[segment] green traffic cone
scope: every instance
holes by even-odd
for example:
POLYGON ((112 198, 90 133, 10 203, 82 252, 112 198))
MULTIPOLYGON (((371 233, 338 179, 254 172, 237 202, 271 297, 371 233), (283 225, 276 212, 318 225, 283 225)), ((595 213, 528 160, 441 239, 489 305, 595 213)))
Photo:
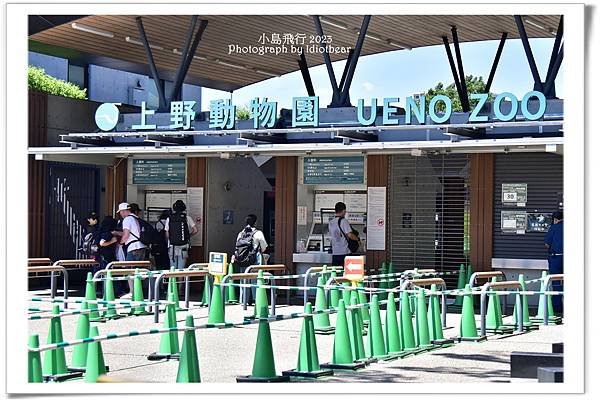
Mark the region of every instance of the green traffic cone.
POLYGON ((364 284, 361 280, 358 284, 358 301, 359 303, 364 305, 364 306, 360 308, 360 312, 363 323, 364 324, 368 324, 369 320, 369 309, 367 305, 367 299, 366 294, 364 290, 364 284))
POLYGON ((400 308, 401 322, 401 330, 402 338, 403 350, 413 350, 417 349, 415 338, 414 329, 411 310, 410 309, 410 302, 409 295, 407 291, 403 291, 401 304, 400 308))
POLYGON ((427 347, 431 347, 431 339, 429 335, 429 331, 427 317, 427 308, 426 303, 425 294, 422 288, 417 295, 417 315, 416 322, 417 320, 418 345, 420 348, 427 347))
MULTIPOLYGON (((28 351, 28 383, 39 383, 43 382, 41 359, 39 351, 28 351)), ((28 345, 32 348, 39 348, 39 337, 36 333, 32 335, 30 335, 28 345)))
MULTIPOLYGON (((318 356, 316 340, 313 321, 313 316, 304 316, 303 321, 300 341, 296 369, 282 372, 284 376, 295 376, 315 378, 328 375, 332 375, 333 371, 329 369, 328 370, 322 369, 320 367, 318 356)), ((304 314, 312 314, 312 306, 310 302, 307 302, 304 309, 304 314)))
POLYGON ((342 290, 342 297, 345 303, 345 304, 350 305, 351 299, 351 289, 348 287, 351 287, 351 283, 349 282, 345 282, 341 285, 344 287, 347 287, 342 290))
POLYGON ((98 311, 98 307, 96 302, 97 300, 94 282, 93 281, 92 273, 88 271, 86 280, 85 301, 94 301, 93 303, 89 303, 90 308, 91 312, 89 316, 90 321, 96 321, 101 320, 100 315, 98 311))
POLYGON ((463 299, 459 337, 461 341, 465 340, 470 341, 475 340, 475 341, 486 338, 478 335, 477 331, 475 315, 470 285, 467 283, 464 288, 465 292, 463 299))
MULTIPOLYGON (((330 323, 329 314, 323 313, 314 315, 313 321, 316 332, 323 334, 331 334, 335 329, 330 323)), ((321 311, 327 308, 327 302, 324 288, 325 282, 324 277, 320 276, 318 279, 316 292, 315 311, 321 311)))
MULTIPOLYGON (((81 305, 81 314, 79 315, 75 337, 76 340, 88 338, 90 333, 90 327, 89 316, 86 312, 88 311, 88 304, 84 301, 81 305)), ((74 346, 71 365, 71 369, 85 370, 87 361, 87 357, 88 343, 82 343, 74 346)))
MULTIPOLYGON (((301 372, 309 371, 316 371, 320 369, 316 344, 316 340, 314 330, 312 326, 312 316, 306 316, 303 320, 299 352, 297 362, 297 370, 301 372)), ((311 314, 312 312, 312 307, 309 301, 305 306, 304 313, 311 314)))
MULTIPOLYGON (((44 358, 43 373, 46 375, 59 375, 68 373, 65 356, 65 352, 64 348, 59 348, 45 351, 44 358)), ((63 340, 61 320, 59 315, 60 311, 58 304, 54 304, 52 308, 52 314, 55 316, 50 319, 49 335, 48 335, 47 344, 52 344, 61 343, 63 340)))
MULTIPOLYGON (((380 289, 384 289, 387 288, 387 283, 386 278, 385 276, 380 279, 379 287, 380 289)), ((387 270, 385 261, 384 260, 381 264, 380 274, 382 275, 386 275, 388 273, 387 270)))
POLYGON ((388 295, 388 300, 386 310, 385 333, 385 338, 386 352, 389 354, 402 352, 401 346, 396 307, 396 303, 394 293, 390 292, 388 295))
POLYGON ((204 286, 202 298, 200 305, 203 306, 208 306, 209 304, 210 283, 208 276, 205 276, 204 286))
MULTIPOLYGON (((529 312, 529 308, 528 304, 527 295, 523 294, 521 296, 522 315, 523 319, 523 328, 531 328, 532 324, 530 320, 529 312)), ((523 274, 519 274, 518 280, 524 290, 526 289, 525 282, 523 274)), ((516 305, 516 301, 513 311, 513 325, 517 326, 516 305)))
MULTIPOLYGON (((236 289, 233 285, 229 285, 226 292, 226 296, 225 303, 228 304, 238 304, 236 289)), ((228 275, 230 275, 234 274, 233 265, 232 263, 229 263, 228 268, 228 275)))
MULTIPOLYGON (((458 282, 457 289, 463 289, 466 283, 466 279, 465 275, 466 273, 465 269, 464 264, 461 263, 460 266, 458 278, 458 282)), ((454 305, 457 306, 462 306, 462 302, 463 298, 460 294, 455 297, 454 305)))
POLYGON ((368 357, 383 358, 387 356, 385 343, 378 300, 378 294, 373 294, 370 304, 370 320, 368 328, 367 353, 368 357))
MULTIPOLYGON (((348 324, 348 328, 352 353, 352 356, 355 361, 364 359, 366 356, 363 338, 363 326, 359 311, 357 308, 348 310, 347 320, 348 324)), ((358 304, 358 298, 356 294, 351 294, 351 306, 354 306, 358 304)))
POLYGON ((215 282, 213 285, 213 289, 211 299, 211 303, 209 308, 209 312, 208 323, 210 324, 221 323, 225 323, 225 311, 222 297, 220 284, 215 282))
MULTIPOLYGON (((339 291, 337 288, 333 288, 329 290, 329 303, 330 301, 329 307, 332 308, 337 308, 339 304, 340 294, 339 296, 339 291)), ((335 277, 338 275, 334 269, 331 273, 331 277, 335 277)), ((334 283, 334 285, 338 285, 336 284, 334 283)))
MULTIPOLYGON (((201 381, 195 333, 195 330, 186 330, 184 333, 176 381, 178 383, 200 383, 201 381)), ((192 315, 187 315, 185 323, 186 327, 194 327, 194 320, 192 315)))
MULTIPOLYGON (((257 286, 256 291, 256 296, 254 308, 254 317, 258 317, 261 310, 264 306, 268 311, 268 299, 266 289, 262 287, 264 284, 264 278, 263 271, 259 269, 256 282, 257 286)), ((250 288, 246 289, 250 291, 250 288)))
MULTIPOLYGON (((429 332, 431 340, 444 340, 441 318, 439 299, 437 294, 431 294, 429 300, 428 319, 429 317, 429 332)), ((431 287, 431 291, 433 292, 437 291, 437 287, 434 283, 431 287)))
MULTIPOLYGON (((104 300, 110 302, 114 302, 115 300, 113 281, 112 274, 109 269, 106 274, 104 282, 104 300)), ((118 316, 116 310, 115 304, 110 303, 106 305, 106 310, 103 317, 109 319, 114 318, 118 316)))
MULTIPOLYGON (((132 297, 132 302, 144 302, 143 295, 142 282, 139 273, 139 269, 135 269, 134 283, 132 297)), ((137 307, 132 307, 131 314, 136 315, 145 314, 146 312, 143 306, 135 306, 137 307)))
MULTIPOLYGON (((89 383, 96 383, 99 376, 106 374, 106 370, 101 343, 100 341, 89 342, 87 353, 86 368, 84 376, 84 382, 89 383)), ((99 336, 99 332, 97 326, 92 326, 90 329, 90 337, 94 337, 99 336)))
MULTIPOLYGON (((148 356, 148 360, 175 359, 179 358, 179 342, 177 329, 176 310, 175 303, 171 304, 167 304, 165 309, 164 328, 172 328, 172 331, 162 333, 158 353, 154 353, 148 356)), ((172 292, 168 294, 168 302, 175 302, 175 294, 172 292)))
MULTIPOLYGON (((260 382, 289 381, 289 376, 277 376, 275 366, 271 335, 268 320, 261 320, 259 323, 252 373, 250 376, 240 377, 236 378, 237 381, 260 382)), ((268 318, 268 305, 261 305, 257 315, 261 318, 268 318)), ((259 277, 256 281, 263 281, 262 275, 262 271, 259 271, 259 277)), ((257 300, 259 296, 257 290, 257 300)), ((264 296, 266 297, 266 292, 264 296)))
POLYGON ((490 290, 489 292, 487 309, 486 314, 486 329, 491 330, 498 330, 503 324, 502 316, 498 316, 499 308, 499 304, 497 295, 494 290, 490 290))
POLYGON ((338 311, 336 321, 336 327, 334 341, 334 348, 332 360, 333 364, 352 364, 354 360, 353 356, 349 330, 346 312, 345 303, 343 299, 341 299, 338 304, 338 311))

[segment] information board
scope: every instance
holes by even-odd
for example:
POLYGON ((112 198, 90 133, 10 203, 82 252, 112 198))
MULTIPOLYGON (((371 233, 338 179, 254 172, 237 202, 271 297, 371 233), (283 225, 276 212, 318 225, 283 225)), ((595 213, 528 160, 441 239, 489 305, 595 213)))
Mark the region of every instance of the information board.
POLYGON ((198 229, 198 233, 191 237, 191 242, 190 240, 192 246, 201 246, 203 242, 203 187, 188 187, 187 192, 187 212, 188 216, 192 217, 198 229))
POLYGON ((535 212, 533 213, 527 213, 527 227, 526 232, 547 232, 552 224, 552 213, 539 213, 535 212))
POLYGON ((339 184, 364 183, 364 156, 350 156, 348 157, 304 157, 303 170, 303 180, 304 184, 339 184))
POLYGON ((185 159, 133 159, 133 184, 185 184, 186 170, 186 163, 185 159))
POLYGON ((525 234, 527 227, 527 213, 524 211, 512 210, 514 211, 506 211, 502 210, 501 213, 501 228, 502 232, 508 233, 525 234))
POLYGON ((210 252, 209 257, 209 264, 208 269, 211 275, 225 275, 227 271, 227 253, 210 252))
POLYGON ((368 202, 367 225, 367 250, 385 250, 386 236, 386 187, 368 187, 368 202))
POLYGON ((525 206, 527 201, 527 184, 525 183, 514 184, 510 183, 506 184, 502 183, 502 203, 508 205, 525 206))

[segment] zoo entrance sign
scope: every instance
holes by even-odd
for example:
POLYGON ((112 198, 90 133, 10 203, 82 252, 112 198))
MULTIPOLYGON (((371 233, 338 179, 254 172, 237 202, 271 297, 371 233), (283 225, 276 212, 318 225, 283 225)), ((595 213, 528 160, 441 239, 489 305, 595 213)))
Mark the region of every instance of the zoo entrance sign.
MULTIPOLYGON (((417 100, 412 96, 405 99, 405 115, 399 119, 394 114, 398 108, 392 104, 399 102, 400 98, 384 98, 382 106, 383 125, 411 125, 413 115, 419 124, 424 124, 427 114, 433 123, 440 124, 449 121, 452 114, 452 100, 447 96, 438 94, 427 102, 422 94, 417 100)), ((526 120, 538 120, 544 115, 547 103, 544 94, 538 91, 530 91, 525 94, 520 103, 514 93, 506 92, 498 94, 494 99, 492 106, 492 116, 499 121, 509 121, 515 118, 519 110, 526 120), (510 105, 508 109, 501 110, 500 106, 503 100, 510 105), (533 101, 530 105, 530 100, 537 100, 537 105, 533 101)), ((319 96, 307 96, 292 98, 292 127, 319 127, 319 96)), ((236 106, 232 104, 230 99, 211 100, 209 107, 209 128, 220 129, 234 129, 236 111, 236 106)), ((277 102, 270 101, 266 98, 254 98, 250 103, 249 112, 254 124, 254 129, 274 128, 277 117, 277 102)), ((170 122, 169 129, 180 130, 190 130, 196 115, 194 108, 196 101, 187 100, 170 102, 170 122)), ((110 131, 116 128, 119 117, 118 103, 104 103, 98 107, 95 116, 96 125, 103 131, 110 131)), ((367 126, 374 124, 377 116, 378 99, 372 98, 368 106, 362 98, 357 103, 357 120, 360 125, 367 126)), ((489 94, 470 94, 470 99, 476 101, 475 106, 469 114, 468 122, 487 122, 491 116, 480 113, 489 98, 489 94)), ((153 122, 155 111, 147 108, 146 102, 142 102, 139 123, 131 125, 130 130, 155 130, 158 126, 153 122)))

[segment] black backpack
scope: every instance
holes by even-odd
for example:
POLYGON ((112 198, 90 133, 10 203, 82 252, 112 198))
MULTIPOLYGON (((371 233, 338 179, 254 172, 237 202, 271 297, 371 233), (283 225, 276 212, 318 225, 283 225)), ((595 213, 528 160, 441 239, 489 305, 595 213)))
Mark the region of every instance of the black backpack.
POLYGON ((182 212, 177 213, 173 213, 169 218, 169 240, 172 245, 179 246, 188 245, 190 237, 186 213, 182 212))
POLYGON ((98 244, 97 237, 94 232, 90 232, 85 235, 83 240, 82 245, 80 249, 87 257, 94 257, 98 252, 98 244))
MULTIPOLYGON (((348 237, 341 227, 341 223, 342 217, 338 218, 338 226, 340 231, 346 240, 348 244, 348 247, 351 253, 356 253, 359 248, 360 244, 360 242, 352 239, 348 237)), ((358 233, 350 224, 351 232, 358 237, 359 233, 358 233)))
MULTIPOLYGON (((154 245, 159 245, 161 241, 161 234, 151 224, 144 220, 136 216, 134 216, 137 220, 139 224, 140 228, 140 236, 138 240, 148 247, 152 247, 154 245)), ((137 238, 133 233, 131 234, 137 238)))
POLYGON ((246 267, 252 265, 256 263, 258 250, 253 243, 253 237, 257 230, 255 227, 249 230, 246 228, 240 238, 236 242, 236 248, 234 253, 235 259, 236 264, 241 267, 246 267))

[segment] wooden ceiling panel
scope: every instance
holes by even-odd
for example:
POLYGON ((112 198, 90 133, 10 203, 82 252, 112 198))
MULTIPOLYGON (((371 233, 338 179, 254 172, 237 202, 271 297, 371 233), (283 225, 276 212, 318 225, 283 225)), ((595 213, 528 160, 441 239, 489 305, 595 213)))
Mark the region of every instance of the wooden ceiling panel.
MULTIPOLYGON (((196 78, 217 83, 223 83, 229 88, 239 88, 271 77, 255 71, 257 69, 281 75, 298 70, 297 54, 228 54, 228 45, 259 46, 259 39, 263 33, 269 36, 273 33, 297 33, 306 35, 306 44, 310 35, 315 35, 313 19, 307 15, 211 15, 198 17, 209 22, 195 54, 199 56, 208 56, 209 60, 193 59, 186 81, 191 82, 196 78), (237 68, 218 63, 216 59, 245 67, 237 68)), ((402 49, 388 42, 414 48, 443 44, 441 36, 448 36, 452 42, 450 27, 457 26, 459 41, 466 42, 489 40, 498 40, 503 32, 507 32, 509 39, 519 37, 513 15, 376 15, 371 18, 361 55, 374 54, 402 49)), ((77 19, 78 23, 113 33, 115 37, 111 38, 73 29, 69 23, 50 28, 29 36, 31 40, 49 46, 122 61, 147 67, 147 61, 143 46, 127 42, 124 38, 129 37, 139 40, 139 34, 134 15, 94 15, 77 19)), ((153 49, 153 56, 159 70, 175 74, 182 56, 174 53, 172 49, 182 49, 192 16, 180 15, 169 16, 159 15, 142 16, 144 25, 149 42, 164 49, 153 49)), ((325 35, 331 35, 333 46, 355 47, 363 17, 358 15, 322 16, 322 27, 325 35)), ((551 15, 527 16, 525 25, 529 38, 553 37, 560 17, 551 15)), ((306 53, 309 67, 324 63, 322 53, 306 53)), ((332 61, 346 60, 347 54, 330 54, 332 61)))

